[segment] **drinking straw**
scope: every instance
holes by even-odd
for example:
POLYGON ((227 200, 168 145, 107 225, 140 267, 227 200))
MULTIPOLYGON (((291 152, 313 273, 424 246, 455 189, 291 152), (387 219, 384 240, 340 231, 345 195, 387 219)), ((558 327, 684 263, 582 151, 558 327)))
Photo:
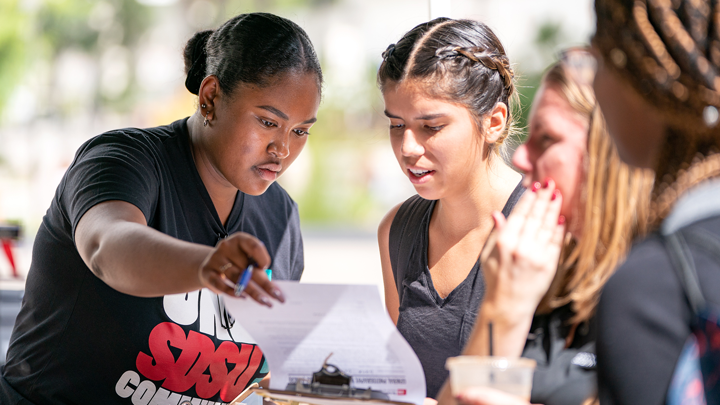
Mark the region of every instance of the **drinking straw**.
POLYGON ((489 343, 489 356, 493 356, 493 323, 491 322, 488 323, 489 343))

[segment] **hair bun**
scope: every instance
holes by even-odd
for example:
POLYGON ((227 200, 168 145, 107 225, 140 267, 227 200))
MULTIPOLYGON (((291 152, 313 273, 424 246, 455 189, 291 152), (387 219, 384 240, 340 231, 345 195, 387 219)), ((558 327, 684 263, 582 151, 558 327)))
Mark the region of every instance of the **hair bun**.
POLYGON ((393 43, 392 45, 391 43, 381 55, 384 60, 389 58, 392 56, 393 52, 395 49, 395 44, 393 43))
POLYGON ((193 94, 197 95, 201 84, 205 77, 207 56, 206 49, 207 42, 214 31, 210 30, 197 32, 187 43, 184 50, 184 56, 185 68, 187 76, 185 83, 185 87, 193 94))

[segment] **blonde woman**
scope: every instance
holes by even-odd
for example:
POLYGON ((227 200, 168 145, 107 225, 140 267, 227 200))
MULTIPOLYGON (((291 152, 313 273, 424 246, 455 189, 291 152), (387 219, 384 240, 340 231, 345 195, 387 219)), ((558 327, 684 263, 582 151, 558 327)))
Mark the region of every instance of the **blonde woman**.
MULTIPOLYGON (((595 395, 595 332, 592 321, 601 289, 626 254, 634 237, 644 231, 651 179, 648 173, 622 163, 607 133, 601 111, 596 105, 591 85, 594 59, 584 49, 566 51, 562 62, 553 65, 545 75, 534 101, 530 117, 529 138, 515 153, 512 163, 525 172, 525 184, 537 192, 524 195, 507 221, 495 212, 496 238, 486 246, 482 259, 487 288, 474 330, 464 353, 468 355, 489 355, 489 323, 493 325, 494 356, 534 358, 538 364, 534 377, 531 402, 549 405, 562 404, 580 404, 595 395)), ((501 394, 470 390, 456 397, 463 403, 507 403, 501 394)))

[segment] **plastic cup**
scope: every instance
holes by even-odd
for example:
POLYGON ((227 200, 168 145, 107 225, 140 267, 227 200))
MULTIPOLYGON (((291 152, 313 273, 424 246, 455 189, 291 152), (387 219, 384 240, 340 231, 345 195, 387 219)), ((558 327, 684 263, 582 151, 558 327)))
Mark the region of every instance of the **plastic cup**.
POLYGON ((456 395, 471 387, 489 387, 530 400, 533 373, 536 366, 536 361, 531 359, 484 356, 460 356, 446 359, 446 367, 450 372, 450 380, 452 392, 456 395))

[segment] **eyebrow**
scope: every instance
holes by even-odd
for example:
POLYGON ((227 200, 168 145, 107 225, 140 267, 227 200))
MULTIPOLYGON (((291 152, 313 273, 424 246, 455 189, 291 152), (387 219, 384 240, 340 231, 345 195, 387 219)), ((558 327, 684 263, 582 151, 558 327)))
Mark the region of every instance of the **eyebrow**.
POLYGON ((271 106, 263 105, 262 106, 258 106, 258 108, 260 108, 270 112, 276 115, 285 120, 289 119, 288 115, 276 108, 271 106))
MULTIPOLYGON (((264 105, 260 105, 262 106, 257 106, 257 107, 265 110, 270 112, 287 121, 288 119, 289 121, 289 116, 280 110, 272 106, 264 105)), ((312 118, 307 120, 302 123, 303 124, 311 124, 316 122, 318 118, 314 117, 312 118)))
MULTIPOLYGON (((438 113, 436 114, 430 114, 419 116, 414 119, 418 120, 431 120, 444 117, 447 115, 442 113, 438 113)), ((403 119, 400 117, 396 116, 392 114, 386 110, 384 110, 384 114, 389 118, 398 119, 403 119)))
POLYGON ((394 115, 389 112, 387 111, 389 110, 384 110, 384 113, 386 117, 396 119, 400 119, 400 117, 394 115))
POLYGON ((446 116, 446 114, 438 113, 436 114, 430 114, 421 116, 414 118, 417 120, 431 120, 444 117, 446 116))

